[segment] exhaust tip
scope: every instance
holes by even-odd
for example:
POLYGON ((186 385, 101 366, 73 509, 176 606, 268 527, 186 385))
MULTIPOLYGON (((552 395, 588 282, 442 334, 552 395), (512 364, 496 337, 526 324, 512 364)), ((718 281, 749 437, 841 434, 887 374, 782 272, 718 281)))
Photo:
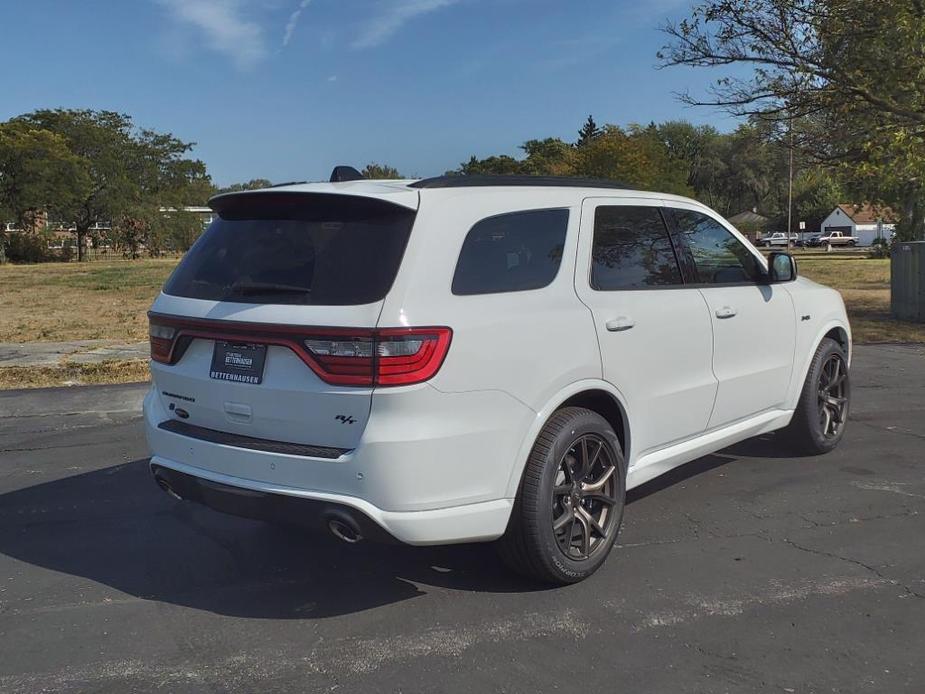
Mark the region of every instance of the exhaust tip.
POLYGON ((156 474, 155 476, 155 480, 158 486, 167 494, 177 500, 182 501, 183 499, 172 487, 164 477, 156 474))
POLYGON ((360 542, 363 538, 358 529, 348 522, 338 519, 332 519, 328 521, 328 529, 335 537, 349 544, 354 544, 360 542))

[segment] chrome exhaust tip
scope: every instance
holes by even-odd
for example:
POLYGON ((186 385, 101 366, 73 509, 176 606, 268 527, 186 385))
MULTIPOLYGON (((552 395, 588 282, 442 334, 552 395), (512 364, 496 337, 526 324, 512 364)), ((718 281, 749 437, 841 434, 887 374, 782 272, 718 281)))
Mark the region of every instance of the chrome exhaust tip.
POLYGON ((183 499, 172 487, 168 481, 162 476, 158 474, 153 475, 157 484, 165 493, 177 500, 182 501, 183 499))
POLYGON ((328 521, 327 527, 333 536, 349 544, 354 544, 360 542, 363 538, 357 527, 351 522, 347 520, 342 520, 337 518, 333 518, 328 521))

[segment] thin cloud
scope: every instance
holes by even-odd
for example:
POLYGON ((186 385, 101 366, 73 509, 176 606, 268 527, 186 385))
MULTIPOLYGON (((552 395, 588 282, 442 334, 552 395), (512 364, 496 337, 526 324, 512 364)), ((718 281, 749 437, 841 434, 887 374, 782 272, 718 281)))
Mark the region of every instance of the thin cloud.
POLYGON ((421 15, 456 4, 459 0, 391 0, 383 5, 384 9, 381 13, 369 20, 362 28, 360 34, 352 43, 352 47, 358 49, 372 48, 381 45, 395 34, 409 21, 421 15))
POLYGON ((253 67, 267 55, 263 30, 258 24, 245 18, 242 12, 240 0, 157 0, 159 4, 166 8, 172 19, 179 24, 191 26, 203 33, 208 48, 230 58, 239 69, 248 69, 253 67))
POLYGON ((290 42, 302 13, 310 3, 312 0, 301 0, 298 6, 291 14, 287 22, 281 46, 286 47, 290 42))

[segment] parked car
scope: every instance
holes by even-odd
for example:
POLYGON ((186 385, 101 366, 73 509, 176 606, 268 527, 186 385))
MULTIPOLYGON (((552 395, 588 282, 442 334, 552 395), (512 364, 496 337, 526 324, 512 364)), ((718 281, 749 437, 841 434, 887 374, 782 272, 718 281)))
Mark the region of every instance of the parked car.
POLYGON ((210 202, 218 217, 178 265, 149 312, 152 384, 143 405, 153 478, 169 494, 232 514, 316 526, 351 544, 365 538, 421 545, 495 541, 509 566, 546 582, 572 583, 591 575, 607 558, 621 525, 626 490, 743 439, 781 429, 781 440, 803 455, 832 451, 844 434, 849 409, 851 332, 840 294, 800 276, 791 255, 773 252, 767 260, 718 214, 694 200, 591 180, 518 177, 442 177, 413 181, 366 181, 342 170, 331 183, 304 184, 219 195, 210 202))
POLYGON ((853 247, 857 245, 857 239, 849 235, 846 235, 839 231, 830 231, 814 237, 806 244, 815 247, 829 246, 842 246, 853 247))
MULTIPOLYGON (((765 247, 780 246, 788 246, 788 235, 783 232, 776 232, 769 235, 764 236, 757 241, 757 245, 765 247)), ((799 242, 799 235, 795 234, 790 234, 789 241, 790 244, 795 245, 799 242)))

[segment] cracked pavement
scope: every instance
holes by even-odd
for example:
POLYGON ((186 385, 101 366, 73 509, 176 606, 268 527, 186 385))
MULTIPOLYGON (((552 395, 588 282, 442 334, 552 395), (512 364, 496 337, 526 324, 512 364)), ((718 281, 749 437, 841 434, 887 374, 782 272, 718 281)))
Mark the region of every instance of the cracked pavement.
POLYGON ((681 692, 925 692, 925 353, 923 346, 860 346, 854 355, 852 416, 841 448, 821 458, 790 458, 770 435, 700 459, 631 493, 623 530, 609 562, 590 580, 569 588, 549 589, 525 583, 500 569, 489 546, 430 548, 350 546, 177 503, 158 491, 147 475, 141 427, 133 408, 140 391, 132 387, 46 391, 0 399, 0 691, 216 691, 539 692, 569 690, 681 692))

